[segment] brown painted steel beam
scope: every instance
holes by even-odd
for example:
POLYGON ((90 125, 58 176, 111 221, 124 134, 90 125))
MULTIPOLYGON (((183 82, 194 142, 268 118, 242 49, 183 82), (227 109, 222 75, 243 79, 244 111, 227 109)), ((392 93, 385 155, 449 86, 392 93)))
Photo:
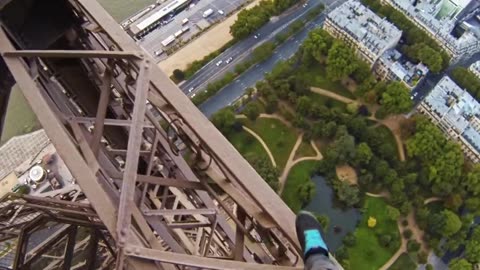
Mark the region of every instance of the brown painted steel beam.
POLYGON ((115 59, 119 59, 138 60, 143 59, 142 53, 138 51, 127 52, 123 51, 113 51, 75 50, 11 50, 9 51, 4 51, 0 54, 6 58, 28 57, 61 58, 98 58, 115 59))
POLYGON ((123 247, 126 243, 130 228, 132 212, 132 208, 135 204, 134 199, 139 159, 139 154, 141 147, 143 132, 143 124, 145 117, 147 95, 149 86, 150 70, 150 61, 146 59, 142 64, 137 80, 135 100, 132 118, 132 124, 130 128, 127 152, 127 157, 121 190, 118 213, 117 228, 118 246, 123 247))
POLYGON ((145 215, 150 216, 158 215, 165 216, 177 216, 196 215, 215 215, 218 213, 216 209, 163 209, 153 210, 147 209, 143 211, 145 215))
POLYGON ((247 270, 303 270, 303 268, 297 267, 280 266, 276 265, 274 266, 265 264, 251 263, 228 260, 215 259, 191 255, 181 254, 170 252, 156 250, 133 246, 128 246, 126 250, 126 255, 145 259, 186 266, 195 267, 203 269, 228 270, 236 270, 240 269, 247 270))
POLYGON ((103 135, 105 117, 106 117, 109 101, 110 91, 110 87, 112 79, 112 75, 110 70, 111 69, 107 68, 102 79, 102 84, 100 88, 100 98, 98 104, 93 134, 90 144, 93 152, 95 156, 98 156, 98 153, 100 146, 101 139, 103 135))
MULTIPOLYGON (((132 125, 132 121, 128 120, 118 119, 103 119, 103 124, 107 126, 114 126, 129 127, 132 125)), ((68 120, 76 122, 76 123, 89 124, 93 125, 96 121, 96 118, 90 117, 68 117, 68 120)), ((153 128, 154 126, 150 124, 145 122, 143 125, 144 128, 153 128)))
POLYGON ((143 175, 138 175, 137 177, 137 181, 140 182, 157 185, 172 187, 186 189, 205 190, 205 186, 199 182, 187 181, 179 179, 164 177, 149 176, 143 175))
MULTIPOLYGON (((159 68, 153 67, 151 74, 151 78, 153 89, 170 104, 184 121, 202 141, 209 151, 222 166, 227 169, 229 174, 235 177, 238 182, 264 211, 269 214, 276 223, 280 231, 282 231, 291 243, 300 251, 300 247, 296 235, 294 225, 295 215, 280 198, 265 182, 239 153, 195 106, 191 102, 169 79, 159 68)), ((123 50, 129 51, 134 50, 137 46, 130 37, 126 35, 96 1, 90 0, 77 0, 81 5, 96 21, 99 26, 104 29, 116 44, 123 50)))

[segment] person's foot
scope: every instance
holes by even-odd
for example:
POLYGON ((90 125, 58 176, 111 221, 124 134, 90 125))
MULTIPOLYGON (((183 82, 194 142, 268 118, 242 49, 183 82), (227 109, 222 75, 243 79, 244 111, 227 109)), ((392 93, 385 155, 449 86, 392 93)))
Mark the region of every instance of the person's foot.
POLYGON ((306 260, 308 256, 315 254, 323 254, 328 257, 328 250, 327 246, 322 237, 321 232, 322 229, 320 224, 317 220, 315 216, 309 212, 305 211, 300 211, 296 218, 296 229, 297 237, 299 241, 303 251, 304 260, 306 260))

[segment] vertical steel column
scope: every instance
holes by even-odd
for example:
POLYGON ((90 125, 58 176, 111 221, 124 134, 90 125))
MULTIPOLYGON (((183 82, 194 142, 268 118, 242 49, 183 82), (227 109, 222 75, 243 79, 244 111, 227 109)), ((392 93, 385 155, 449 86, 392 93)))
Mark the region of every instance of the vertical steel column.
POLYGON ((112 74, 111 67, 107 65, 104 76, 102 79, 102 83, 100 97, 98 104, 96 116, 95 121, 93 136, 90 143, 93 152, 95 156, 98 156, 99 146, 100 148, 100 142, 103 134, 104 126, 104 122, 106 115, 108 107, 110 92, 110 87, 112 79, 112 74))
POLYGON ((77 226, 71 226, 70 230, 69 230, 67 243, 65 251, 64 261, 63 268, 64 270, 68 270, 71 268, 71 264, 74 256, 74 250, 76 242, 77 228, 77 226))
MULTIPOLYGON (((237 260, 242 260, 243 256, 243 253, 245 236, 243 232, 237 224, 237 226, 235 236, 235 247, 233 251, 234 259, 237 260)), ((243 226, 245 223, 246 217, 246 213, 239 207, 237 207, 237 217, 240 223, 241 222, 243 226)))
POLYGON ((146 107, 147 95, 150 82, 149 78, 150 60, 144 60, 141 66, 137 81, 134 106, 132 118, 132 124, 129 133, 125 170, 121 189, 119 209, 117 224, 118 247, 124 247, 126 243, 130 229, 132 213, 131 207, 135 206, 134 200, 135 188, 139 159, 139 154, 141 146, 146 107))

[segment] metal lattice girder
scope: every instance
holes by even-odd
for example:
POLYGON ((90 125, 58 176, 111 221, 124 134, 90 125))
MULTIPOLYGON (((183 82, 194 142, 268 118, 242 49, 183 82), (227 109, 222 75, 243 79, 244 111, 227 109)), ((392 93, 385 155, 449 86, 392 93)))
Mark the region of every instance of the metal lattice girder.
MULTIPOLYGON (((297 264, 300 256, 294 229, 294 214, 268 185, 188 99, 152 62, 94 0, 70 0, 76 21, 83 22, 73 28, 66 37, 71 47, 61 50, 16 51, 4 32, 0 30, 0 52, 39 120, 101 221, 120 247, 118 254, 117 267, 127 258, 127 264, 136 268, 148 267, 165 269, 175 267, 170 263, 218 269, 222 266, 249 269, 264 269, 253 263, 253 253, 258 261, 269 264, 281 263, 287 265, 297 264), (73 80, 57 59, 70 59, 77 81, 73 80), (140 256, 127 250, 126 243, 147 251, 156 256, 140 256), (170 254, 192 257, 185 263, 169 260, 170 254), (87 88, 69 97, 62 95, 84 84, 87 88), (244 262, 224 263, 224 257, 244 262), (86 99, 87 94, 93 94, 98 100, 86 99), (82 70, 89 75, 83 77, 82 70), (216 257, 206 259, 199 256, 216 257)), ((77 209, 67 209, 73 214, 79 214, 77 209)), ((43 210, 41 205, 35 209, 43 210)))

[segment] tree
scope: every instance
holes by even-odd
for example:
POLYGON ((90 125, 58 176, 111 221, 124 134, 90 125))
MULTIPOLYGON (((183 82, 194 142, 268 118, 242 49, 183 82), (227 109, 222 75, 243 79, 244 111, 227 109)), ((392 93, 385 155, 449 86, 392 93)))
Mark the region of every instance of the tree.
POLYGON ((350 232, 346 234, 342 241, 345 246, 349 247, 353 247, 356 243, 356 237, 354 233, 350 232))
POLYGON ((419 264, 426 264, 428 261, 428 253, 424 252, 425 251, 422 251, 418 252, 417 256, 417 260, 419 264))
POLYGON ((326 215, 321 215, 317 214, 316 216, 317 220, 320 224, 321 225, 323 230, 326 231, 328 229, 330 222, 330 220, 328 216, 326 215))
POLYGON ((234 38, 238 39, 242 39, 246 37, 258 29, 262 26, 269 21, 270 17, 274 12, 275 8, 270 1, 264 1, 250 9, 244 9, 240 11, 234 24, 230 26, 230 32, 234 38))
POLYGON ((250 156, 252 157, 247 156, 246 158, 259 174, 267 183, 273 190, 277 191, 278 187, 278 181, 279 173, 278 169, 274 167, 269 159, 265 157, 261 158, 254 156, 250 156))
POLYGON ((367 143, 363 142, 359 144, 358 144, 356 148, 356 152, 355 159, 358 165, 359 164, 368 164, 370 161, 373 155, 373 154, 370 148, 367 143))
POLYGON ((185 79, 185 75, 183 71, 179 69, 176 69, 173 71, 173 75, 176 80, 179 81, 179 82, 184 80, 185 79))
POLYGON ((412 232, 410 229, 406 229, 403 233, 404 238, 408 240, 409 239, 411 238, 413 233, 412 232))
POLYGON ((335 81, 339 80, 346 76, 348 76, 358 67, 357 60, 355 54, 351 49, 341 42, 335 41, 331 47, 328 52, 327 63, 327 67, 326 69, 328 78, 335 81))
POLYGON ((258 62, 261 62, 267 59, 272 55, 275 48, 276 47, 274 43, 272 42, 266 42, 254 49, 254 50, 252 53, 253 58, 258 62))
POLYGON ((445 207, 454 211, 457 211, 459 207, 463 204, 463 200, 461 195, 457 193, 456 193, 449 195, 445 203, 445 207))
POLYGON ((474 167, 467 175, 465 183, 466 187, 466 189, 470 192, 475 196, 479 195, 480 193, 480 165, 476 164, 474 167))
POLYGON ((466 245, 465 250, 465 257, 470 263, 475 264, 480 263, 480 241, 474 240, 469 240, 466 245))
MULTIPOLYGON (((355 142, 353 136, 347 134, 343 136, 341 136, 335 140, 331 147, 329 149, 330 151, 334 150, 336 154, 335 153, 336 157, 334 157, 337 162, 338 163, 343 164, 349 161, 349 160, 353 160, 355 156, 355 142)), ((338 129, 337 132, 338 134, 338 129)))
POLYGON ((352 75, 357 84, 360 84, 364 82, 368 79, 372 77, 372 73, 369 65, 363 61, 359 61, 361 60, 357 61, 358 65, 352 75))
POLYGON ((282 12, 287 9, 295 3, 297 2, 294 0, 274 0, 273 3, 273 4, 275 8, 276 13, 278 14, 282 12))
POLYGON ((411 100, 408 88, 402 83, 397 81, 393 81, 387 86, 386 90, 382 95, 382 103, 386 110, 390 113, 396 114, 401 113, 405 113, 411 110, 413 106, 413 101, 411 100))
POLYGON ((447 141, 444 137, 441 131, 426 119, 422 117, 417 119, 416 124, 416 134, 407 140, 407 149, 409 156, 418 158, 421 162, 422 167, 427 177, 426 178, 431 185, 434 194, 441 195, 445 195, 451 193, 459 184, 462 173, 464 161, 464 157, 461 149, 459 145, 451 141, 447 141))
POLYGON ((310 112, 312 107, 312 103, 310 98, 307 96, 303 96, 299 98, 298 98, 297 102, 296 107, 297 112, 301 114, 303 116, 308 116, 310 112))
POLYGON ((298 191, 298 195, 300 198, 303 204, 304 205, 308 204, 311 200, 313 197, 315 193, 315 184, 311 181, 309 181, 299 186, 298 191))
POLYGON ((417 241, 413 240, 409 240, 407 243, 407 248, 408 252, 415 252, 419 250, 420 249, 420 245, 417 241))
POLYGON ((473 269, 473 265, 466 260, 465 259, 455 258, 457 259, 453 259, 449 264, 449 269, 452 270, 471 270, 473 269))
POLYGON ((222 109, 215 113, 212 117, 212 122, 221 132, 225 134, 229 134, 232 130, 236 122, 235 114, 234 113, 232 108, 231 107, 227 107, 227 108, 222 109))
POLYGON ((383 246, 388 247, 390 244, 392 240, 392 236, 388 234, 383 234, 381 235, 380 236, 379 241, 383 246))
POLYGON ((304 61, 306 60, 305 57, 311 55, 316 60, 320 62, 327 56, 329 48, 331 48, 333 42, 333 38, 324 30, 321 28, 315 28, 314 30, 310 31, 307 38, 304 42, 302 46, 304 55, 304 61))
POLYGON ((400 216, 400 213, 398 209, 392 206, 388 205, 387 205, 386 209, 388 217, 393 221, 397 221, 400 216))
POLYGON ((357 186, 353 186, 349 185, 350 184, 345 181, 341 181, 337 179, 333 182, 333 187, 336 192, 338 200, 342 202, 348 207, 354 206, 356 204, 360 201, 359 195, 360 193, 359 189, 357 186))
POLYGON ((247 117, 249 119, 252 121, 255 121, 258 117, 260 114, 260 109, 259 105, 255 102, 252 102, 248 103, 243 112, 247 117))
POLYGON ((278 109, 278 97, 273 93, 271 94, 269 94, 266 98, 266 103, 267 101, 265 108, 266 113, 272 114, 273 113, 278 109))
POLYGON ((480 212, 480 198, 476 197, 472 197, 474 198, 469 198, 465 200, 465 205, 469 212, 475 213, 475 214, 480 212))
POLYGON ((432 264, 427 264, 426 266, 426 270, 434 270, 434 268, 432 264))
POLYGON ((453 212, 449 210, 444 210, 442 213, 443 217, 445 221, 444 225, 442 229, 443 236, 447 237, 452 235, 459 231, 462 225, 462 223, 458 215, 453 212))

